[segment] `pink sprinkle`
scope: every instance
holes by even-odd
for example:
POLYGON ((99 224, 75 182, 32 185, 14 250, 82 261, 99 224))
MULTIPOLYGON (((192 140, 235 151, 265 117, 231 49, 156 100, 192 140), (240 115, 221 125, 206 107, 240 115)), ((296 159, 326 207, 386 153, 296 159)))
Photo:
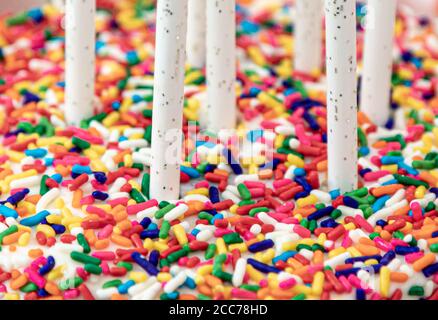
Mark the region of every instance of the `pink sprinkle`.
POLYGON ((279 287, 283 289, 289 289, 296 285, 296 280, 294 278, 290 278, 290 279, 285 280, 279 283, 279 287))

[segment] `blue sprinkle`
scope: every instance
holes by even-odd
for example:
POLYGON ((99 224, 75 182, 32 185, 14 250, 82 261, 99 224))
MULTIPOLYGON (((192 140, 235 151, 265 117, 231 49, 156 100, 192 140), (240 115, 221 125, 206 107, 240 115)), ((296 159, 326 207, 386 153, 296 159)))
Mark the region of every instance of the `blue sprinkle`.
POLYGON ((353 198, 349 196, 345 196, 343 199, 344 204, 349 207, 357 209, 359 206, 359 202, 353 198))
POLYGON ((398 163, 403 161, 404 159, 403 157, 399 156, 384 156, 381 158, 381 162, 383 165, 398 164, 398 163))
POLYGON ((124 294, 128 293, 128 289, 134 285, 135 285, 135 281, 133 280, 128 280, 128 281, 124 283, 119 286, 118 287, 118 291, 120 294, 124 294))
POLYGON ((364 290, 362 289, 356 289, 356 300, 366 300, 366 294, 364 290))
POLYGON ((196 284, 194 280, 192 278, 188 277, 187 277, 185 281, 184 285, 190 289, 194 289, 196 288, 196 284))
POLYGON ((149 261, 152 265, 157 266, 159 261, 160 254, 158 250, 155 250, 151 251, 151 252, 149 256, 149 261))
POLYGON ((53 164, 54 158, 45 158, 44 161, 45 166, 52 166, 53 164))
POLYGON ((36 95, 28 91, 25 91, 24 96, 23 105, 33 102, 39 102, 41 99, 36 95))
POLYGON ((48 256, 47 259, 47 263, 40 267, 40 268, 38 272, 40 275, 44 275, 51 271, 54 268, 55 264, 55 260, 53 256, 48 256))
POLYGON ((153 229, 155 230, 145 230, 140 233, 141 240, 142 239, 149 238, 154 239, 159 237, 159 230, 157 229, 153 229))
POLYGON ((327 219, 326 219, 322 221, 321 220, 320 226, 324 228, 334 228, 340 224, 338 223, 334 220, 335 219, 329 218, 327 219))
POLYGON ((336 199, 341 194, 339 189, 337 189, 329 191, 329 193, 331 197, 332 200, 336 199))
POLYGON ((100 200, 106 200, 109 196, 108 194, 98 190, 94 191, 92 193, 93 198, 100 200))
POLYGON ((391 250, 386 253, 385 253, 380 262, 383 265, 388 265, 396 256, 395 252, 392 250, 391 250))
POLYGON ((389 195, 384 195, 376 200, 372 205, 373 212, 377 212, 378 211, 382 208, 383 208, 387 200, 389 200, 391 196, 389 195))
POLYGON ((213 204, 216 203, 220 202, 219 189, 214 186, 210 186, 209 189, 209 196, 210 200, 213 204))
POLYGON ((295 168, 293 172, 294 174, 294 176, 301 177, 306 175, 306 173, 304 169, 305 168, 295 168))
POLYGON ((370 152, 370 151, 369 147, 363 146, 359 148, 359 151, 362 156, 367 156, 370 152))
POLYGON ((401 160, 398 164, 399 168, 406 170, 407 173, 413 175, 417 175, 419 174, 418 170, 414 169, 413 167, 409 166, 402 161, 401 160))
POLYGON ((51 226, 54 230, 56 234, 62 234, 66 231, 66 227, 64 225, 56 224, 52 224, 51 226))
POLYGON ((29 149, 25 150, 25 154, 26 156, 30 156, 34 158, 42 158, 48 154, 47 150, 41 148, 37 148, 35 149, 29 149))
POLYGON ((216 214, 211 220, 211 224, 215 224, 213 223, 217 220, 222 220, 224 218, 223 214, 216 214))
POLYGON ((8 197, 6 201, 13 205, 15 205, 19 202, 24 199, 27 194, 29 193, 29 189, 26 188, 8 197))
POLYGON ((85 173, 88 174, 92 174, 92 171, 90 167, 88 166, 84 166, 76 164, 72 166, 72 172, 80 175, 81 174, 85 173))
POLYGON ((422 270, 423 273, 425 277, 429 277, 437 273, 438 273, 438 263, 434 263, 434 264, 428 266, 422 270))
POLYGON ((412 253, 418 252, 419 250, 419 248, 418 247, 402 246, 396 246, 395 248, 395 252, 400 255, 406 255, 412 253))
POLYGON ((333 206, 327 206, 327 207, 320 209, 316 211, 308 216, 308 220, 317 220, 325 216, 329 215, 333 212, 334 208, 333 206))
POLYGON ((347 258, 345 261, 345 264, 353 264, 356 262, 364 262, 371 259, 374 259, 380 262, 382 259, 383 258, 379 255, 372 255, 368 256, 363 256, 347 258))
POLYGON ((51 178, 52 179, 56 181, 57 183, 61 183, 63 178, 61 174, 57 173, 56 173, 52 175, 51 178))
POLYGON ((152 222, 150 218, 149 217, 145 217, 145 219, 144 217, 140 223, 144 229, 147 229, 148 227, 151 223, 152 222))
POLYGON ((28 217, 25 218, 20 221, 20 224, 26 226, 30 226, 28 227, 34 226, 40 223, 50 214, 50 212, 46 210, 44 210, 32 216, 28 217))
POLYGON ((273 264, 275 264, 279 261, 284 261, 284 262, 288 260, 289 258, 293 257, 298 253, 295 251, 286 251, 284 252, 278 256, 273 258, 272 261, 273 264))
POLYGON ((382 186, 385 186, 394 184, 398 184, 398 181, 395 179, 391 179, 393 180, 390 180, 386 182, 382 183, 382 186))
POLYGON ((188 175, 190 178, 195 179, 200 177, 200 173, 194 168, 183 166, 181 166, 181 171, 188 175))
POLYGON ((257 270, 262 272, 265 273, 279 273, 280 271, 280 270, 274 267, 263 263, 251 258, 250 257, 247 261, 248 265, 249 264, 257 270))
POLYGON ((100 172, 96 172, 95 171, 94 176, 97 182, 101 183, 99 184, 104 184, 107 180, 107 178, 105 174, 106 173, 100 172))
POLYGON ((274 245, 274 244, 273 240, 269 239, 265 240, 264 240, 251 244, 248 248, 249 251, 254 253, 257 252, 263 251, 273 247, 274 245))
POLYGON ((156 276, 159 272, 159 270, 152 264, 148 261, 142 257, 141 257, 140 253, 136 252, 134 252, 131 254, 131 258, 151 276, 156 276))

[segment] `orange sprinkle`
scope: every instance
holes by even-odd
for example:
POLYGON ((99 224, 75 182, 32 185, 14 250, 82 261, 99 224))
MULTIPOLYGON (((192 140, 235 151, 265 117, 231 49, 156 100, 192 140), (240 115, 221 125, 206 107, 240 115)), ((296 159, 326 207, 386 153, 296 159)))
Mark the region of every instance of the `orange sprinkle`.
POLYGON ((37 194, 33 195, 29 195, 25 197, 25 201, 29 202, 36 205, 40 199, 41 197, 41 195, 40 194, 37 194))
POLYGON ((28 279, 27 277, 24 273, 22 274, 10 282, 10 286, 12 290, 17 290, 24 286, 28 281, 28 279))
POLYGON ((354 247, 365 256, 371 255, 375 255, 380 254, 380 250, 377 248, 373 246, 367 245, 360 243, 354 246, 354 247))
POLYGON ((19 237, 24 233, 27 232, 23 230, 22 231, 18 231, 9 235, 8 235, 3 238, 2 244, 6 245, 10 245, 18 241, 19 237))
POLYGON ((392 184, 394 185, 390 185, 373 188, 371 190, 372 195, 376 197, 380 197, 384 195, 389 195, 393 194, 400 189, 402 189, 404 186, 401 184, 392 184))
POLYGON ((61 293, 61 292, 58 287, 55 283, 51 281, 47 281, 45 286, 44 289, 49 293, 52 295, 60 295, 61 293))
POLYGON ((223 284, 222 280, 212 275, 208 274, 204 276, 205 283, 209 286, 213 288, 215 287, 223 284))
POLYGON ((123 247, 132 247, 133 245, 131 240, 130 239, 120 235, 113 233, 110 237, 110 238, 112 242, 119 245, 123 247))
POLYGON ((42 250, 40 249, 32 249, 28 251, 28 255, 29 257, 34 259, 39 257, 43 255, 44 254, 42 250))
POLYGON ((109 239, 98 239, 94 244, 95 249, 98 250, 102 250, 108 248, 108 247, 110 244, 110 243, 109 239))
POLYGON ((400 272, 391 272, 390 276, 390 280, 394 282, 403 283, 407 281, 409 277, 406 273, 400 272))
POLYGON ((90 245, 94 245, 97 240, 98 240, 95 234, 94 230, 90 229, 88 229, 84 231, 84 235, 87 241, 90 245))
POLYGON ((82 199, 83 195, 83 193, 81 189, 78 189, 73 192, 72 203, 72 207, 77 209, 81 208, 80 200, 82 199))
POLYGON ((413 263, 413 269, 417 272, 421 271, 421 270, 435 262, 436 257, 434 253, 430 253, 426 254, 421 258, 417 260, 413 263))

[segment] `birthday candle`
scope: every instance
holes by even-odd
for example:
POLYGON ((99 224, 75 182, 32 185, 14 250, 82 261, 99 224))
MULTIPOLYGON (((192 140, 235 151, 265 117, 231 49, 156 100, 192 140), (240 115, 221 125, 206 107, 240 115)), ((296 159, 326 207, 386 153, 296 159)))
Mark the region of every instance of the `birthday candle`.
POLYGON ((207 88, 208 104, 207 108, 208 114, 208 129, 217 132, 222 129, 234 129, 236 124, 236 101, 235 84, 236 72, 235 5, 235 0, 207 0, 207 88))
POLYGON ((188 0, 188 14, 187 37, 187 63, 193 67, 200 68, 204 67, 206 59, 206 0, 188 0))
POLYGON ((376 124, 382 126, 386 123, 389 117, 390 109, 390 100, 392 65, 392 56, 394 29, 396 10, 396 0, 369 0, 367 8, 369 16, 367 22, 365 36, 364 61, 361 89, 361 95, 360 108, 376 124))
POLYGON ((162 200, 178 199, 179 195, 182 134, 182 114, 184 99, 184 69, 187 23, 187 0, 158 0, 157 8, 156 29, 155 65, 154 80, 153 111, 152 156, 150 191, 151 198, 162 200))
POLYGON ((71 124, 78 125, 80 121, 93 115, 94 84, 95 76, 95 0, 84 0, 80 1, 74 0, 66 0, 66 51, 65 90, 65 111, 66 121, 71 124))
POLYGON ((357 92, 356 65, 356 27, 355 0, 325 0, 326 34, 327 94, 328 148, 328 179, 329 189, 335 189, 340 188, 342 192, 351 191, 357 187, 357 92))
POLYGON ((295 32, 294 45, 294 65, 296 70, 307 73, 311 73, 317 71, 321 68, 322 34, 322 28, 321 24, 322 18, 322 12, 323 4, 322 0, 296 0, 295 32))

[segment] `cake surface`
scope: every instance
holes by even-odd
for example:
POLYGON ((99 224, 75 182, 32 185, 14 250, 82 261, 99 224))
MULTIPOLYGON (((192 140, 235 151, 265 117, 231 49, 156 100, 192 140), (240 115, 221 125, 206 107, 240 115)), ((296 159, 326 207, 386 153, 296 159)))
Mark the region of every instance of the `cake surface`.
MULTIPOLYGON (((189 299, 438 299, 438 199, 438 34, 432 22, 400 10, 397 16, 392 85, 392 115, 385 128, 378 127, 359 111, 359 189, 345 194, 327 188, 327 141, 325 79, 322 72, 309 75, 292 70, 293 37, 293 10, 283 1, 241 1, 237 8, 238 73, 237 82, 239 124, 235 131, 215 135, 204 127, 206 115, 206 88, 205 71, 187 66, 185 84, 183 161, 181 172, 181 198, 171 202, 149 199, 149 183, 154 53, 155 6, 153 1, 99 1, 96 19, 96 115, 82 122, 79 128, 64 123, 64 47, 63 14, 49 5, 12 16, 0 16, 0 201, 0 294, 3 299, 189 299)), ((362 5, 358 5, 358 62, 362 59, 363 21, 362 5)))

